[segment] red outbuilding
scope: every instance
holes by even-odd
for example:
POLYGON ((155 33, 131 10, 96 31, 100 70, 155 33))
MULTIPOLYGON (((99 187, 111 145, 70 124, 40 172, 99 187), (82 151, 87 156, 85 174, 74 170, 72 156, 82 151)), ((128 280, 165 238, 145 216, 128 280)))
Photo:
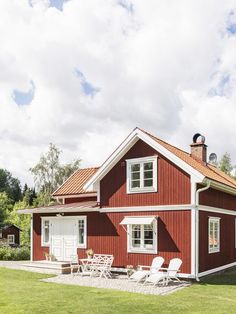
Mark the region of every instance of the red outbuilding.
POLYGON ((181 268, 180 277, 191 278, 197 278, 236 265, 236 181, 218 169, 214 164, 215 156, 211 155, 211 163, 207 162, 207 148, 204 137, 199 134, 195 134, 189 153, 171 145, 160 139, 136 127, 114 152, 108 158, 100 168, 90 168, 78 170, 61 186, 53 193, 53 197, 58 200, 59 205, 23 210, 18 212, 32 214, 32 232, 31 247, 32 261, 44 260, 44 252, 52 253, 58 261, 68 261, 72 255, 78 254, 79 258, 85 257, 85 249, 92 248, 95 253, 114 254, 114 268, 124 268, 128 265, 150 265, 153 258, 158 255, 163 256, 167 265, 171 258, 178 257, 182 259, 183 263, 181 268))

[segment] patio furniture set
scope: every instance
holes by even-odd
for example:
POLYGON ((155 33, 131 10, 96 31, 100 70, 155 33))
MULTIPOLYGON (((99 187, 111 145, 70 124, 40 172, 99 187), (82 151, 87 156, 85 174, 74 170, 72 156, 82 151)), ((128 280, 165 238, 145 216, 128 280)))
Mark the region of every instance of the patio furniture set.
MULTIPOLYGON (((129 281, 133 281, 137 283, 147 284, 151 284, 155 286, 161 283, 166 286, 171 282, 175 281, 180 282, 178 277, 178 273, 182 264, 182 260, 178 258, 171 259, 167 268, 163 268, 164 261, 163 257, 158 256, 153 259, 151 266, 138 265, 138 270, 133 272, 128 278, 129 281)), ((105 279, 112 278, 111 269, 114 258, 114 255, 100 254, 94 254, 92 258, 87 258, 78 260, 78 256, 71 256, 71 272, 73 275, 77 275, 94 277, 105 278, 105 279)))

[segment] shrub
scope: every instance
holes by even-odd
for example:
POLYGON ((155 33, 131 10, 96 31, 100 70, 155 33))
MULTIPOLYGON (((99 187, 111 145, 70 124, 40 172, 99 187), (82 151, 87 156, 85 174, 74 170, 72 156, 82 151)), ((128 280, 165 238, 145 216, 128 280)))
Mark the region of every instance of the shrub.
POLYGON ((0 247, 0 260, 15 260, 13 261, 22 260, 29 260, 30 258, 30 249, 27 247, 12 248, 10 247, 0 247))

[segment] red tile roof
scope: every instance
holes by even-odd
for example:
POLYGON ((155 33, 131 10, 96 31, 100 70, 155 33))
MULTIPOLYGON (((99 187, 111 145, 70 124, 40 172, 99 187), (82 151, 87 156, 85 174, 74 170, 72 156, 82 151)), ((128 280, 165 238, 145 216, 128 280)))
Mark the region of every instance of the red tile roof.
POLYGON ((53 196, 72 195, 91 193, 92 192, 86 192, 83 188, 85 184, 94 174, 97 170, 98 168, 93 167, 95 168, 88 168, 80 169, 73 173, 56 191, 52 194, 53 196))
POLYGON ((147 132, 143 130, 140 130, 145 133, 158 143, 164 147, 178 157, 184 161, 199 172, 204 176, 209 179, 213 180, 231 187, 236 188, 236 182, 233 178, 226 174, 216 167, 210 164, 204 164, 191 157, 192 156, 188 153, 174 146, 169 144, 166 142, 147 132))

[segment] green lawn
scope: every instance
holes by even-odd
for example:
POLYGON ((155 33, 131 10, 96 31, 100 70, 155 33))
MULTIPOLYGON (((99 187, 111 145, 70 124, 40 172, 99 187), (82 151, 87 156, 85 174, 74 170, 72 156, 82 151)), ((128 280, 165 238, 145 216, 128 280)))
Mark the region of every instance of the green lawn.
POLYGON ((136 294, 111 290, 82 287, 40 282, 39 280, 48 276, 41 274, 0 268, 0 313, 3 314, 7 313, 11 314, 18 313, 86 313, 110 313, 114 314, 133 313, 230 313, 236 313, 236 270, 223 274, 225 275, 210 277, 200 284, 195 284, 189 287, 167 296, 155 296, 136 294))

